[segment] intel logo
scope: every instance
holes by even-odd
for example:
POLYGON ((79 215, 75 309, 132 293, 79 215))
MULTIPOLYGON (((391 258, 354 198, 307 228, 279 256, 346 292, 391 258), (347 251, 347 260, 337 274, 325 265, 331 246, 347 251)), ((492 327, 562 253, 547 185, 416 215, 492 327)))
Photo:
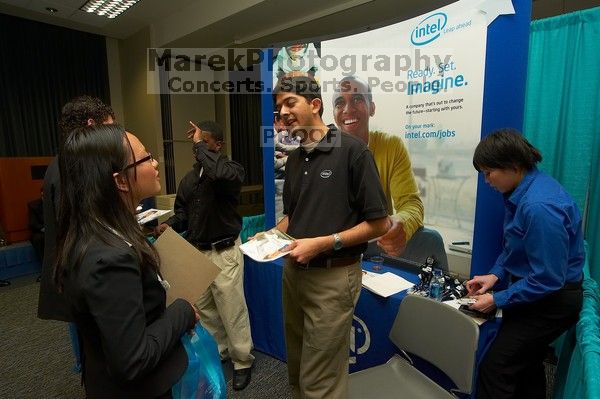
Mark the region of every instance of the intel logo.
POLYGON ((330 177, 333 173, 331 170, 322 170, 320 174, 321 178, 323 178, 325 179, 330 177))
POLYGON ((437 39, 441 34, 447 23, 447 14, 439 12, 441 13, 436 13, 429 16, 424 19, 416 26, 411 35, 411 43, 417 46, 425 45, 437 39))

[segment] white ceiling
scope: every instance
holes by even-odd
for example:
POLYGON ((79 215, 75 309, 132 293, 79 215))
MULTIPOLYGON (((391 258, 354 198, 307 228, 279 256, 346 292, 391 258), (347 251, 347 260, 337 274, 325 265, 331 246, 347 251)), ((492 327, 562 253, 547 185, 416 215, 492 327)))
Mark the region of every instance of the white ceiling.
POLYGON ((217 0, 142 0, 114 20, 81 11, 78 9, 86 0, 0 0, 0 12, 11 15, 119 39, 124 39, 146 27, 150 27, 154 46, 159 47, 239 47, 266 46, 305 39, 322 38, 369 29, 410 18, 450 3, 456 0, 331 0, 217 0), (49 6, 59 11, 52 14, 45 9, 49 6))
MULTIPOLYGON (((453 2, 454 0, 219 0, 142 0, 117 18, 110 19, 78 10, 85 0, 0 0, 0 12, 11 15, 119 39, 124 39, 146 27, 150 27, 153 43, 157 47, 264 47, 306 39, 322 39, 366 30, 404 20, 453 2), (56 8, 58 12, 54 14, 47 12, 46 7, 56 8)), ((534 0, 533 17, 545 17, 575 10, 600 5, 600 0, 534 0)))
POLYGON ((202 28, 165 43, 172 47, 257 47, 261 48, 312 39, 326 39, 375 28, 408 19, 451 3, 457 0, 368 0, 301 0, 302 7, 298 7, 298 0, 265 0, 255 5, 202 28))
POLYGON ((125 38, 164 16, 170 14, 175 10, 185 7, 196 0, 142 0, 115 19, 110 19, 78 10, 87 0, 0 0, 0 12, 7 14, 74 29, 116 38, 125 38), (55 8, 59 11, 53 14, 46 10, 47 7, 55 8))

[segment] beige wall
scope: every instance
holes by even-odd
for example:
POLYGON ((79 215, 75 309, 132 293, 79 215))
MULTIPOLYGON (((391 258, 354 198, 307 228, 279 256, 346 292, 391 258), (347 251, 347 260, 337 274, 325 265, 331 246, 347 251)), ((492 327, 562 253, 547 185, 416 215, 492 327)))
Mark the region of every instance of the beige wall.
MULTIPOLYGON (((171 122, 172 120, 176 186, 192 167, 194 160, 190 150, 191 145, 185 136, 185 132, 189 129, 189 120, 197 122, 201 120, 214 120, 223 127, 225 145, 222 152, 231 158, 232 151, 231 146, 231 132, 229 96, 225 94, 214 95, 210 94, 180 94, 174 93, 170 96, 171 122)), ((121 64, 123 69, 127 66, 123 59, 126 53, 125 49, 134 50, 136 45, 143 46, 144 55, 129 61, 129 65, 133 63, 138 67, 142 67, 137 73, 143 74, 142 79, 149 79, 146 73, 147 63, 147 47, 154 47, 158 36, 156 26, 151 26, 153 28, 139 32, 126 40, 119 41, 121 64)), ((125 96, 125 91, 139 89, 143 87, 141 83, 134 87, 130 85, 126 90, 126 79, 136 79, 140 77, 121 71, 123 99, 127 127, 133 122, 131 113, 126 110, 131 107, 130 101, 140 94, 127 93, 125 96)), ((157 113, 157 121, 159 128, 156 133, 155 142, 161 145, 160 152, 162 156, 162 130, 160 124, 160 113, 157 113)), ((223 71, 213 73, 212 79, 216 81, 225 81, 229 79, 229 72, 223 71)), ((157 91, 158 75, 154 75, 154 82, 147 83, 157 91)), ((198 76, 198 80, 207 79, 205 70, 198 76)), ((157 98, 158 105, 160 109, 160 100, 157 98)), ((161 167, 161 173, 164 177, 164 171, 161 167)), ((192 78, 188 73, 185 78, 192 78)), ((165 183, 162 188, 167 188, 165 183)))
MULTIPOLYGON (((222 94, 220 95, 215 95, 215 120, 222 126, 224 133, 225 148, 223 150, 224 154, 225 152, 231 159, 231 128, 230 119, 229 96, 222 94)), ((215 78, 221 81, 227 80, 227 72, 215 72, 215 78)))
POLYGON ((173 131, 174 147, 175 169, 176 180, 177 184, 192 167, 194 160, 191 149, 192 147, 191 143, 186 136, 186 131, 190 128, 189 121, 196 123, 203 120, 215 120, 215 95, 203 94, 189 95, 183 94, 181 95, 171 95, 171 112, 173 131))
MULTIPOLYGON (((107 53, 109 64, 109 77, 111 92, 111 102, 119 123, 123 124, 127 130, 137 135, 149 151, 156 156, 160 163, 160 172, 162 179, 162 193, 166 193, 166 186, 164 169, 163 138, 161 120, 160 99, 158 95, 147 94, 147 86, 157 84, 158 75, 147 74, 147 48, 153 47, 152 32, 147 28, 124 40, 107 39, 107 53)), ((224 150, 230 157, 231 153, 228 95, 196 94, 172 94, 170 98, 172 126, 173 130, 176 185, 191 168, 194 162, 191 150, 191 144, 184 133, 189 129, 188 121, 215 120, 223 127, 226 145, 224 150)))
POLYGON ((546 18, 562 14, 599 6, 600 2, 599 0, 534 0, 532 4, 532 19, 537 19, 546 18))
MULTIPOLYGON (((126 129, 136 135, 150 152, 157 157, 160 163, 160 173, 163 178, 162 191, 165 194, 163 155, 162 134, 159 95, 147 94, 148 79, 155 79, 159 77, 147 74, 147 48, 152 47, 150 29, 146 28, 124 40, 119 40, 120 76, 121 80, 122 102, 123 113, 122 117, 126 129)), ((113 69, 112 74, 117 72, 113 69)))
POLYGON ((123 108, 122 87, 121 70, 119 50, 119 40, 106 37, 106 46, 108 66, 109 85, 110 93, 110 102, 118 123, 124 125, 126 125, 123 108))

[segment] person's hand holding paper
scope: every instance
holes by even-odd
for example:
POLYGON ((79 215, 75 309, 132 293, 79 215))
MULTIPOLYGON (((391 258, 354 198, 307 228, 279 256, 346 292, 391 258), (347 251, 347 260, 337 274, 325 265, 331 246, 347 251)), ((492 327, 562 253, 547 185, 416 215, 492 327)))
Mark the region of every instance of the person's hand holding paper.
POLYGON ((271 229, 269 231, 258 233, 252 237, 249 241, 240 246, 240 250, 246 255, 259 262, 264 262, 276 259, 286 255, 293 249, 295 241, 288 235, 276 229, 271 229))

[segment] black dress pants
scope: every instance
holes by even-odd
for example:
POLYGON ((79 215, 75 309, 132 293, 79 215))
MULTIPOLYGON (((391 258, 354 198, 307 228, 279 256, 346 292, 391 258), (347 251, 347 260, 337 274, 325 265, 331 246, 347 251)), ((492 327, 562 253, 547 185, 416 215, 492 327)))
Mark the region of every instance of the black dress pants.
POLYGON ((503 309, 503 320, 498 334, 480 365, 477 384, 477 399, 506 399, 510 398, 545 399, 546 381, 543 363, 548 345, 577 322, 582 304, 582 289, 580 284, 574 287, 564 288, 545 297, 538 301, 503 309))

